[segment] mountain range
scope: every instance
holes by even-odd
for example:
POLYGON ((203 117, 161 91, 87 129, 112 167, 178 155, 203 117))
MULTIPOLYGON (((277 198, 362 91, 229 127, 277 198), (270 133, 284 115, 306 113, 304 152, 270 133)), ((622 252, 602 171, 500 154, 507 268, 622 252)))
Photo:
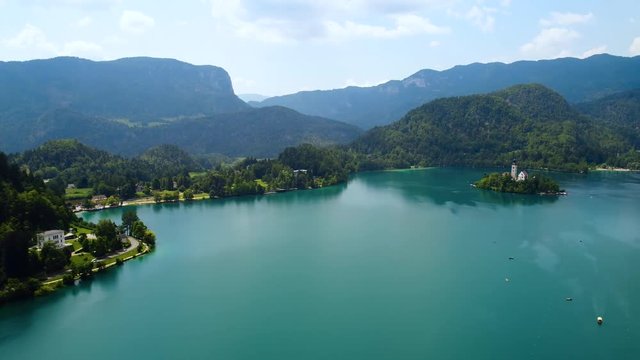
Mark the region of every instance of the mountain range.
POLYGON ((486 93, 499 90, 516 84, 537 83, 544 85, 558 92, 571 103, 590 101, 622 91, 640 88, 640 56, 630 57, 623 57, 601 54, 584 59, 568 58, 534 61, 520 61, 508 64, 496 63, 461 65, 442 71, 424 69, 402 80, 394 80, 372 87, 350 87, 333 90, 304 91, 293 94, 269 98, 259 103, 252 103, 253 106, 269 106, 278 105, 288 107, 302 113, 334 119, 356 125, 364 129, 387 124, 399 119, 410 110, 436 98, 486 93))
POLYGON ((348 144, 363 132, 358 127, 327 118, 337 118, 367 127, 403 118, 400 122, 368 132, 353 145, 361 152, 388 164, 399 164, 398 159, 409 163, 485 165, 516 155, 536 166, 561 167, 562 162, 574 164, 623 161, 612 157, 613 149, 596 148, 602 144, 617 147, 615 153, 620 154, 640 145, 637 119, 640 82, 640 57, 625 58, 608 55, 599 55, 584 59, 565 59, 465 65, 443 71, 423 70, 402 81, 393 81, 371 88, 349 88, 331 91, 306 92, 263 100, 259 108, 250 107, 235 95, 228 75, 223 69, 212 66, 197 66, 170 59, 132 58, 101 62, 72 58, 0 63, 0 151, 16 152, 35 147, 49 140, 71 138, 93 147, 121 155, 134 156, 161 144, 176 145, 192 154, 220 154, 228 156, 273 157, 288 147, 304 143, 317 145, 348 144), (490 92, 518 82, 541 84, 515 87, 507 91, 490 92), (550 143, 566 152, 563 156, 550 158, 550 143), (295 110, 322 113, 324 117, 303 114, 295 110), (289 107, 264 105, 280 101, 289 107), (534 152, 532 141, 542 141, 534 152), (471 152, 483 148, 482 156, 471 152), (420 122, 406 120, 422 118, 420 122))
POLYGON ((238 98, 234 93, 229 76, 222 68, 211 66, 196 66, 172 59, 134 58, 97 62, 75 58, 62 57, 52 59, 21 62, 0 62, 0 150, 10 152, 26 150, 53 139, 74 138, 94 147, 125 155, 136 155, 151 147, 163 144, 174 144, 194 153, 218 153, 230 156, 247 156, 264 157, 276 155, 286 147, 304 142, 320 145, 349 142, 362 132, 354 126, 314 116, 309 116, 281 107, 254 109, 238 98))

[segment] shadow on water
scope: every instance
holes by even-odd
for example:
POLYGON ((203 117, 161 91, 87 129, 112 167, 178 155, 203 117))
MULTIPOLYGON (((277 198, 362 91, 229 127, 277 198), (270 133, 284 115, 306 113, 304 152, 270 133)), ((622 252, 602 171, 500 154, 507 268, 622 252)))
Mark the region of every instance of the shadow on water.
MULTIPOLYGON (((7 304, 0 307, 0 349, 3 343, 10 341, 14 338, 19 338, 22 333, 29 332, 31 327, 39 321, 42 321, 42 314, 46 314, 49 308, 54 308, 58 306, 60 302, 67 300, 68 296, 77 297, 90 293, 94 287, 98 286, 108 291, 113 291, 117 283, 117 279, 122 268, 120 267, 115 267, 99 273, 88 279, 76 281, 76 285, 67 287, 60 289, 53 293, 48 295, 7 304)), ((79 301, 77 298, 71 301, 79 301)))
POLYGON ((348 184, 340 184, 338 185, 317 189, 301 190, 264 195, 251 195, 230 197, 219 199, 214 199, 200 200, 189 202, 165 203, 149 205, 154 213, 163 213, 180 211, 184 208, 195 209, 205 209, 214 206, 249 206, 261 204, 268 204, 272 206, 284 205, 289 206, 293 203, 306 203, 317 202, 320 200, 328 200, 337 198, 347 188, 348 184))
POLYGON ((481 178, 488 171, 484 170, 459 168, 432 168, 417 170, 373 172, 359 175, 356 179, 367 187, 377 190, 383 189, 396 191, 408 200, 415 202, 429 202, 441 206, 449 204, 468 206, 486 205, 491 206, 527 206, 552 203, 558 201, 559 196, 545 196, 502 193, 473 188, 471 184, 481 178))

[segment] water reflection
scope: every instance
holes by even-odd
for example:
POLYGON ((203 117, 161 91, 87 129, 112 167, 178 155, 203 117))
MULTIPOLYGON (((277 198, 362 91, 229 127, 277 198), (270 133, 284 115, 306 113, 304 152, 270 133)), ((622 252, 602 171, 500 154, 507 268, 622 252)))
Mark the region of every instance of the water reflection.
MULTIPOLYGON (((515 206, 526 206, 553 203, 559 200, 559 196, 545 196, 502 193, 478 189, 471 186, 473 182, 482 177, 486 171, 474 169, 442 168, 433 168, 420 170, 373 172, 359 175, 356 179, 364 185, 371 188, 375 191, 383 190, 393 190, 401 194, 404 198, 413 202, 422 202, 427 201, 440 206, 451 204, 476 207, 479 203, 484 205, 515 206)), ((455 213, 457 211, 452 207, 451 211, 455 213)))

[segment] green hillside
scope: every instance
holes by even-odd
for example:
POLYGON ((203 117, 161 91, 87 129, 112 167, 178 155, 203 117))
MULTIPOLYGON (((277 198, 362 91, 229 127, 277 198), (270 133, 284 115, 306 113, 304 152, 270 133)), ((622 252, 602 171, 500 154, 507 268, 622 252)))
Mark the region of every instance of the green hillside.
POLYGON ((0 149, 16 152, 33 148, 49 140, 73 138, 93 147, 128 156, 134 156, 142 153, 149 148, 165 144, 173 144, 193 154, 222 154, 228 156, 243 156, 266 157, 275 156, 287 147, 305 143, 320 145, 348 143, 363 132, 357 127, 336 121, 305 115, 283 107, 267 107, 269 108, 251 109, 238 112, 152 124, 134 126, 111 120, 89 116, 68 110, 57 110, 48 112, 35 120, 9 123, 5 126, 0 134, 0 149))
POLYGON ((640 148, 640 89, 635 89, 608 96, 594 101, 577 104, 576 109, 580 112, 593 118, 599 122, 616 128, 634 144, 636 148, 640 148))
POLYGON ((40 253, 28 250, 35 242, 36 233, 53 229, 68 229, 71 222, 75 217, 66 207, 62 198, 46 186, 41 179, 28 174, 20 170, 18 166, 9 164, 6 156, 0 152, 0 304, 7 301, 30 297, 39 288, 40 282, 34 278, 41 276, 44 271, 58 269, 65 264, 67 260, 61 251, 54 249, 48 252, 44 250, 40 253))
POLYGON ((363 167, 407 167, 411 165, 432 166, 503 166, 515 158, 525 167, 558 169, 575 171, 585 169, 590 165, 605 163, 615 166, 637 167, 639 157, 632 144, 613 128, 578 114, 558 93, 540 85, 518 85, 505 90, 485 95, 446 98, 435 100, 411 111, 396 123, 370 130, 352 144, 352 149, 366 155, 363 167))

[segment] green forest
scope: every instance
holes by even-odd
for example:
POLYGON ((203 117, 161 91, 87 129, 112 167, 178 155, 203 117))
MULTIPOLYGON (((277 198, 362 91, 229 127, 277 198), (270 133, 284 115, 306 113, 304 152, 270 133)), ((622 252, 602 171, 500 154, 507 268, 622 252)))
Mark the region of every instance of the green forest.
POLYGON ((585 171, 601 163, 610 166, 640 169, 640 154, 634 144, 623 132, 600 121, 580 114, 569 105, 560 95, 540 85, 519 85, 491 94, 438 99, 411 111, 396 123, 370 130, 352 144, 352 149, 364 155, 366 162, 364 168, 402 168, 414 165, 423 166, 465 166, 480 167, 505 166, 515 157, 525 167, 569 171, 585 171))
POLYGON ((31 296, 39 287, 40 283, 38 279, 42 274, 62 268, 68 261, 69 253, 51 246, 46 246, 39 252, 29 249, 34 243, 36 232, 52 229, 67 229, 75 217, 65 205, 63 198, 57 195, 37 177, 21 171, 17 165, 10 164, 6 156, 0 152, 0 303, 7 301, 31 296))

